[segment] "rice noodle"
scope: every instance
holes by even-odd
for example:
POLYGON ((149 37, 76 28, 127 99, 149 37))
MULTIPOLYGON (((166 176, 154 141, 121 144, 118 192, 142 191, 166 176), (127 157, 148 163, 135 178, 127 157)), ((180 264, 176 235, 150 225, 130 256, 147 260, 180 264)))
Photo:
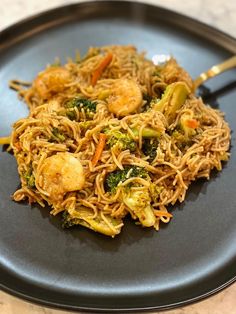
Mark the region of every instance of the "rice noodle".
POLYGON ((10 86, 15 89, 28 105, 30 111, 28 117, 20 120, 14 124, 11 139, 11 143, 18 165, 18 170, 21 180, 21 188, 16 191, 13 197, 15 201, 21 201, 27 198, 30 203, 36 202, 43 206, 47 203, 52 207, 51 213, 55 215, 62 211, 77 211, 82 206, 90 209, 92 219, 100 217, 106 226, 115 233, 124 223, 115 226, 108 220, 108 216, 122 219, 128 214, 129 210, 121 200, 121 188, 135 181, 137 187, 149 187, 149 182, 141 178, 131 178, 120 184, 115 194, 109 193, 104 187, 104 182, 107 174, 117 169, 123 169, 127 165, 134 165, 144 167, 149 173, 152 183, 156 188, 156 192, 151 202, 156 218, 155 229, 159 228, 160 221, 167 224, 172 218, 167 209, 168 205, 184 201, 187 190, 191 182, 203 177, 209 179, 211 169, 222 170, 221 162, 229 159, 230 130, 221 112, 204 104, 202 100, 191 94, 177 113, 176 118, 170 127, 163 113, 152 110, 144 111, 145 102, 145 95, 151 98, 160 98, 163 92, 170 83, 183 81, 191 88, 193 83, 187 72, 182 69, 173 58, 165 67, 155 66, 152 62, 146 59, 144 54, 139 54, 133 46, 108 46, 99 48, 90 48, 86 57, 78 63, 70 61, 62 67, 67 74, 63 77, 56 77, 54 82, 50 77, 44 90, 40 90, 42 71, 28 89, 28 83, 15 80, 11 82, 10 86), (47 158, 63 152, 71 153, 80 160, 84 170, 85 182, 83 189, 64 193, 61 199, 50 198, 50 192, 42 188, 43 180, 42 171, 47 158), (142 92, 143 100, 140 109, 133 113, 122 117, 117 116, 109 111, 107 107, 107 97, 115 81, 123 78, 135 80, 142 92), (135 151, 126 150, 121 151, 105 146, 95 167, 91 162, 96 150, 99 140, 99 134, 108 126, 112 129, 127 133, 137 141, 137 147, 135 151), (66 102, 78 95, 97 102, 97 110, 92 119, 86 119, 86 111, 75 108, 73 112, 74 120, 65 115, 66 102), (151 161, 142 152, 143 141, 142 130, 147 127, 157 130, 161 133, 156 157, 151 161), (178 138, 173 133, 178 132, 180 123, 184 114, 192 115, 199 123, 198 127, 190 142, 180 145, 178 138), (108 52, 112 53, 113 57, 111 62, 104 70, 95 86, 91 86, 91 79, 93 71, 99 66, 104 56, 108 52), (35 185, 30 188, 25 175, 28 170, 34 177, 35 185), (138 136, 134 134, 133 128, 139 129, 138 136), (60 138, 55 138, 54 132, 59 132, 60 138))

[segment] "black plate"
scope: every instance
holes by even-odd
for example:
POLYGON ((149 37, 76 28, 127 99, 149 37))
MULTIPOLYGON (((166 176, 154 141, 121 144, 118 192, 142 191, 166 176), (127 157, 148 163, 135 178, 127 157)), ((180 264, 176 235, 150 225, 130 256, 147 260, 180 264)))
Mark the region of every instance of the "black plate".
MULTIPOLYGON (((82 228, 66 231, 61 230, 59 218, 51 217, 47 208, 40 208, 12 202, 10 196, 16 189, 19 183, 15 159, 6 152, 0 152, 0 278, 3 290, 25 299, 46 305, 69 309, 121 311, 151 309, 165 309, 195 301, 216 292, 234 281, 236 276, 236 201, 235 197, 236 185, 236 151, 235 147, 236 95, 235 84, 236 70, 232 70, 216 78, 206 85, 216 92, 210 99, 224 111, 233 131, 232 138, 231 158, 221 173, 213 173, 210 181, 199 181, 191 187, 184 204, 176 206, 173 220, 158 233, 152 230, 143 229, 128 221, 121 234, 114 240, 82 228)), ((57 56, 65 60, 66 56, 73 56, 77 47, 83 53, 92 45, 123 44, 134 44, 141 50, 146 50, 150 58, 157 53, 172 53, 177 59, 194 77, 202 71, 236 53, 236 40, 212 28, 193 20, 161 8, 148 5, 125 2, 97 2, 97 1, 64 7, 44 13, 13 26, 1 33, 0 68, 1 95, 0 102, 0 136, 7 135, 13 122, 27 113, 26 107, 17 99, 16 94, 8 89, 8 81, 13 78, 30 80, 57 56)))

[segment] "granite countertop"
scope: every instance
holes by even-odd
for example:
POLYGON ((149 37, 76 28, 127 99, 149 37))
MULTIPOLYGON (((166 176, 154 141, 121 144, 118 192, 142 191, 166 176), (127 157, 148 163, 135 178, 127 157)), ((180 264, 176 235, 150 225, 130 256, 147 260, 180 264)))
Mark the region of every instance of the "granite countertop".
MULTIPOLYGON (((197 0, 193 1, 171 0, 145 0, 147 2, 163 6, 200 20, 217 28, 218 28, 236 38, 236 0, 230 0, 226 1, 222 0, 197 0)), ((38 1, 32 0, 0 0, 0 7, 1 16, 0 23, 0 30, 22 19, 31 15, 54 7, 71 3, 79 2, 80 1, 60 0, 42 0, 38 1)), ((221 292, 205 300, 192 305, 162 313, 177 314, 232 314, 236 313, 236 283, 221 292)), ((11 296, 0 291, 0 314, 37 314, 41 313, 48 314, 62 314, 68 312, 55 310, 31 304, 11 296)))

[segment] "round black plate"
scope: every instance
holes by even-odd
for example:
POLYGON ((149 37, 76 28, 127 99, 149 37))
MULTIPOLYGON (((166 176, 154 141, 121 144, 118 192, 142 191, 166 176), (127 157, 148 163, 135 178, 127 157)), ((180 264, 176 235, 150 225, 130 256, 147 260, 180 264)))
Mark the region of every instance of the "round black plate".
MULTIPOLYGON (((217 291, 235 280, 236 272, 236 197, 236 150, 235 146, 236 96, 235 84, 236 70, 231 70, 206 84, 214 93, 207 100, 224 111, 232 129, 232 137, 231 158, 221 173, 213 173, 210 181, 199 181, 190 188, 184 204, 175 206, 174 218, 169 225, 161 228, 160 232, 140 228, 128 220, 121 234, 114 240, 82 228, 65 231, 61 229, 59 217, 50 217, 48 208, 41 208, 13 202, 10 197, 19 184, 16 164, 14 157, 5 152, 0 152, 0 279, 3 290, 31 301, 60 308, 101 311, 120 311, 170 308, 198 300, 217 291)), ((17 119, 27 114, 27 109, 17 98, 17 94, 8 89, 8 81, 13 78, 30 80, 58 55, 64 62, 67 56, 73 56, 78 47, 83 54, 90 46, 114 44, 133 44, 140 50, 146 50, 149 58, 158 53, 171 53, 194 77, 205 69, 229 57, 236 49, 236 40, 210 27, 170 11, 148 5, 125 2, 101 2, 97 1, 59 8, 29 19, 5 30, 0 36, 0 80, 1 84, 0 113, 0 136, 8 135, 11 124, 17 119)))

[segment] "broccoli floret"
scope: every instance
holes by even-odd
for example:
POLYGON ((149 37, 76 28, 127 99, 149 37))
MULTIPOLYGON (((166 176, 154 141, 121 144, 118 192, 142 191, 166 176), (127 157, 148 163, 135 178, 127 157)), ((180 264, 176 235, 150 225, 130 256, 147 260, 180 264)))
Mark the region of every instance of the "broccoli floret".
POLYGON ((130 213, 134 218, 138 218, 140 223, 145 227, 150 227, 154 225, 156 220, 153 209, 151 205, 151 197, 148 188, 146 188, 142 190, 131 190, 124 194, 123 192, 123 196, 122 200, 127 207, 130 213))
POLYGON ((104 222, 103 218, 101 216, 100 211, 94 219, 94 213, 91 209, 84 206, 80 206, 80 207, 70 213, 66 211, 63 212, 62 217, 62 227, 64 228, 68 228, 72 227, 76 225, 81 225, 94 231, 113 237, 118 234, 119 234, 122 226, 122 220, 119 218, 115 218, 107 215, 106 218, 113 227, 114 228, 112 228, 104 222))
POLYGON ((148 178, 148 173, 144 168, 130 165, 131 166, 126 166, 125 165, 124 170, 116 170, 108 174, 105 181, 105 189, 113 193, 116 191, 117 187, 120 182, 123 182, 128 179, 134 177, 140 177, 146 179, 148 178))
POLYGON ((127 133, 122 133, 121 131, 117 130, 105 129, 104 132, 108 137, 107 144, 109 148, 113 148, 118 150, 121 151, 128 149, 132 152, 133 152, 136 150, 137 144, 135 140, 127 133))
POLYGON ((64 211, 62 215, 62 228, 69 228, 75 225, 79 224, 79 219, 75 218, 74 218, 66 211, 64 211))
POLYGON ((178 125, 176 127, 171 134, 171 136, 176 142, 177 146, 181 149, 192 145, 194 140, 194 138, 198 133, 199 122, 195 118, 193 112, 184 112, 180 117, 178 125))
POLYGON ((77 107, 80 111, 83 109, 85 113, 87 119, 92 119, 96 111, 97 103, 88 99, 84 98, 76 97, 66 102, 65 106, 68 109, 66 113, 68 117, 72 120, 76 119, 76 115, 73 109, 73 108, 77 107))
POLYGON ((76 112, 75 111, 70 109, 71 110, 67 110, 66 113, 66 115, 69 119, 73 121, 74 120, 76 119, 76 112))
POLYGON ((145 100, 145 104, 142 106, 141 110, 142 112, 146 112, 150 110, 152 107, 152 96, 148 95, 149 94, 144 94, 143 96, 143 100, 145 100))
POLYGON ((177 111, 182 107, 191 91, 187 84, 184 82, 176 82, 167 86, 166 90, 159 101, 157 98, 156 103, 153 103, 153 109, 162 112, 167 119, 169 125, 173 122, 177 114, 177 111))
POLYGON ((35 177, 34 177, 32 168, 30 167, 27 171, 23 173, 23 176, 26 181, 27 186, 30 188, 34 188, 35 186, 35 177))
POLYGON ((58 128, 53 128, 52 131, 52 135, 50 140, 53 141, 59 142, 60 143, 64 142, 66 138, 65 137, 59 130, 58 128))
POLYGON ((157 138, 150 138, 152 139, 145 138, 143 141, 142 146, 142 150, 144 154, 144 155, 150 157, 147 159, 151 162, 156 158, 158 145, 159 145, 159 142, 157 138))
MULTIPOLYGON (((145 138, 159 138, 161 136, 161 132, 154 129, 150 127, 144 127, 142 130, 142 137, 145 138)), ((133 128, 132 131, 134 135, 138 137, 139 133, 139 130, 137 128, 133 128)))
MULTIPOLYGON (((109 148, 115 148, 118 150, 122 151, 128 149, 132 152, 136 151, 137 145, 137 140, 134 140, 125 130, 122 132, 119 130, 114 130, 107 128, 105 128, 103 132, 107 135, 108 138, 107 143, 109 148)), ((144 127, 142 130, 142 137, 145 138, 160 138, 161 134, 161 132, 154 129, 150 127, 144 127)), ((132 128, 131 130, 136 138, 138 139, 139 133, 139 132, 138 128, 132 128)))
POLYGON ((177 128, 172 132, 171 136, 175 141, 178 148, 181 150, 185 149, 189 147, 193 144, 192 138, 189 137, 184 134, 184 131, 179 128, 177 128))
POLYGON ((66 107, 69 108, 77 107, 78 108, 84 108, 85 112, 86 111, 96 112, 96 107, 97 103, 96 102, 92 102, 91 100, 84 98, 75 97, 66 103, 66 107))
MULTIPOLYGON (((149 189, 145 184, 141 190, 133 189, 131 187, 139 187, 140 184, 131 183, 121 188, 122 192, 120 195, 120 201, 124 203, 129 211, 133 218, 138 218, 141 224, 145 227, 149 227, 154 225, 156 220, 153 209, 151 205, 151 197, 149 189)), ((139 177, 144 179, 150 182, 150 178, 148 172, 144 168, 135 166, 127 166, 122 170, 117 170, 113 172, 108 174, 105 180, 105 189, 111 193, 115 193, 118 186, 120 182, 123 182, 130 178, 135 177, 139 177)))

